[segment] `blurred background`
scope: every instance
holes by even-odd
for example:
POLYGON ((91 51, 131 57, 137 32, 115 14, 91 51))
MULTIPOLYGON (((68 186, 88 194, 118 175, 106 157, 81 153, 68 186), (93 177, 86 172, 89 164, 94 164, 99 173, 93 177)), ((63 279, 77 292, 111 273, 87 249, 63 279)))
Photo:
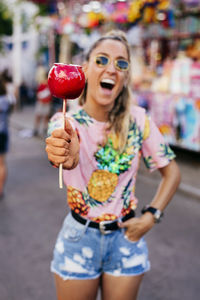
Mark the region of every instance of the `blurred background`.
MULTIPOLYGON (((10 147, 7 157, 8 173, 4 198, 0 203, 0 300, 38 300, 55 299, 54 283, 49 268, 54 242, 63 218, 67 212, 65 190, 59 190, 57 171, 48 164, 44 149, 44 132, 35 134, 35 107, 37 100, 38 88, 55 62, 82 64, 87 49, 101 34, 111 29, 120 29, 126 32, 131 47, 132 65, 131 78, 133 101, 147 110, 154 120, 167 141, 175 151, 182 174, 182 182, 177 194, 167 210, 165 220, 147 236, 151 251, 152 270, 146 277, 139 298, 143 300, 198 300, 200 291, 199 279, 200 265, 198 257, 200 248, 198 227, 200 208, 200 189, 199 185, 200 171, 200 0, 110 0, 104 1, 68 0, 0 0, 0 73, 6 75, 11 86, 13 110, 10 114, 10 147)), ((142 206, 150 201, 160 178, 158 174, 153 174, 150 180, 147 172, 142 163, 136 192, 142 206)), ((62 109, 62 99, 52 98, 49 116, 62 109)), ((68 109, 72 109, 77 102, 72 100, 68 105, 68 109)))
MULTIPOLYGON (((132 48, 132 58, 133 62, 132 79, 133 95, 138 104, 143 106, 149 110, 163 134, 171 144, 200 152, 199 119, 200 99, 199 101, 200 86, 200 5, 198 0, 161 0, 157 1, 151 0, 90 1, 35 0, 29 1, 1 0, 0 11, 0 72, 7 70, 12 76, 17 95, 17 107, 21 108, 25 105, 33 104, 35 100, 35 91, 42 75, 42 69, 48 71, 55 61, 67 63, 81 64, 84 53, 100 34, 112 28, 119 28, 126 32, 132 48)), ((58 108, 60 103, 58 99, 54 99, 53 104, 58 108)))

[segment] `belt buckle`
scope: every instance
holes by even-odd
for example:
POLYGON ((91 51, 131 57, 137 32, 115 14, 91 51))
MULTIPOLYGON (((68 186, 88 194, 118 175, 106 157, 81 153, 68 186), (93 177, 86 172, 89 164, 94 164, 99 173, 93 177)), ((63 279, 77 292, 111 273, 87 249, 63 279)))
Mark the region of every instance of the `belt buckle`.
POLYGON ((101 221, 99 224, 99 228, 101 233, 105 235, 110 233, 113 231, 111 230, 106 230, 105 225, 113 222, 111 221, 101 221))

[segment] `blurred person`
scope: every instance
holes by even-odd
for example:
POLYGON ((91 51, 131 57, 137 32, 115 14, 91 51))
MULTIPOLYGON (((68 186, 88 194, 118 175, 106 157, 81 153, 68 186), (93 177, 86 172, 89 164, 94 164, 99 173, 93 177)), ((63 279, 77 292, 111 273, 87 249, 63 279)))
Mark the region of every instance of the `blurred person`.
POLYGON ((9 102, 13 108, 16 105, 17 101, 17 90, 14 85, 13 82, 12 77, 7 69, 3 71, 2 76, 1 76, 5 83, 6 88, 6 92, 9 102))
POLYGON ((19 94, 20 104, 20 108, 23 109, 23 108, 28 101, 28 91, 26 83, 23 81, 22 81, 19 87, 19 94))
POLYGON ((34 129, 34 133, 33 131, 34 136, 38 136, 39 134, 39 129, 42 122, 43 124, 43 134, 46 135, 47 131, 48 123, 51 111, 52 99, 52 97, 48 86, 47 73, 46 75, 43 79, 38 86, 36 93, 36 99, 35 114, 34 129))
POLYGON ((63 177, 67 190, 67 196, 68 204, 71 210, 65 219, 57 239, 54 250, 54 255, 50 269, 54 273, 58 300, 95 300, 100 286, 103 300, 135 300, 144 275, 150 268, 147 245, 144 236, 156 223, 160 222, 164 210, 172 198, 180 182, 180 174, 173 152, 165 142, 163 137, 154 123, 147 115, 144 108, 134 105, 129 92, 130 66, 130 50, 125 34, 120 31, 111 31, 94 43, 87 55, 83 68, 86 78, 85 90, 80 100, 80 105, 75 113, 70 111, 66 114, 65 129, 61 129, 63 117, 61 112, 52 117, 49 126, 49 136, 46 140, 46 151, 50 162, 56 167, 63 163, 63 177), (162 178, 161 182, 153 199, 149 199, 149 206, 145 206, 142 210, 142 214, 136 217, 135 212, 137 205, 137 200, 135 196, 135 184, 141 155, 150 171, 158 169, 162 178))
POLYGON ((8 151, 9 138, 8 121, 10 111, 10 107, 11 105, 9 100, 10 100, 7 94, 4 78, 3 74, 0 78, 0 200, 2 200, 4 196, 4 190, 7 174, 6 158, 6 154, 8 151))

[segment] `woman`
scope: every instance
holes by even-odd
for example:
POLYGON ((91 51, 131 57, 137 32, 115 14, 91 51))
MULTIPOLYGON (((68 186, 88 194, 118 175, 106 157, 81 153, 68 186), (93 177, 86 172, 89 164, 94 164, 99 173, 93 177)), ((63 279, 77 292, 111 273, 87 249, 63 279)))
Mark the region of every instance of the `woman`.
POLYGON ((6 94, 6 85, 1 75, 0 80, 0 199, 1 201, 4 197, 4 190, 7 174, 6 158, 6 154, 8 151, 9 132, 8 129, 8 121, 10 109, 10 105, 8 97, 6 94))
POLYGON ((125 35, 120 31, 113 31, 98 40, 90 50, 83 66, 86 78, 85 90, 81 99, 81 104, 76 113, 68 113, 65 130, 60 129, 62 122, 62 115, 57 114, 52 118, 49 128, 51 135, 46 141, 46 149, 49 161, 57 167, 62 163, 65 170, 63 174, 64 180, 67 187, 67 197, 71 211, 65 220, 56 242, 51 269, 55 276, 58 300, 95 300, 100 285, 103 300, 132 300, 136 299, 141 281, 145 272, 149 270, 150 266, 147 247, 143 236, 160 220, 163 212, 175 192, 180 181, 180 172, 175 162, 173 152, 165 143, 163 138, 154 124, 147 116, 144 109, 132 104, 128 87, 130 76, 130 52, 125 35), (150 203, 150 207, 144 208, 142 215, 134 218, 137 202, 134 193, 137 172, 141 155, 150 170, 158 169, 162 176, 162 180, 155 196, 150 203))

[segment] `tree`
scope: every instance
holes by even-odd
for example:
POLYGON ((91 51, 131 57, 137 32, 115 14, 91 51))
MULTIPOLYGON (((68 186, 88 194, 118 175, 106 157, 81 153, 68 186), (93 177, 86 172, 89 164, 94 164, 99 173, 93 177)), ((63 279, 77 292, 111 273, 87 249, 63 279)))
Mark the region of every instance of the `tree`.
POLYGON ((7 6, 1 1, 0 6, 0 36, 3 35, 8 35, 8 36, 12 35, 13 31, 12 29, 13 27, 12 15, 7 6))

